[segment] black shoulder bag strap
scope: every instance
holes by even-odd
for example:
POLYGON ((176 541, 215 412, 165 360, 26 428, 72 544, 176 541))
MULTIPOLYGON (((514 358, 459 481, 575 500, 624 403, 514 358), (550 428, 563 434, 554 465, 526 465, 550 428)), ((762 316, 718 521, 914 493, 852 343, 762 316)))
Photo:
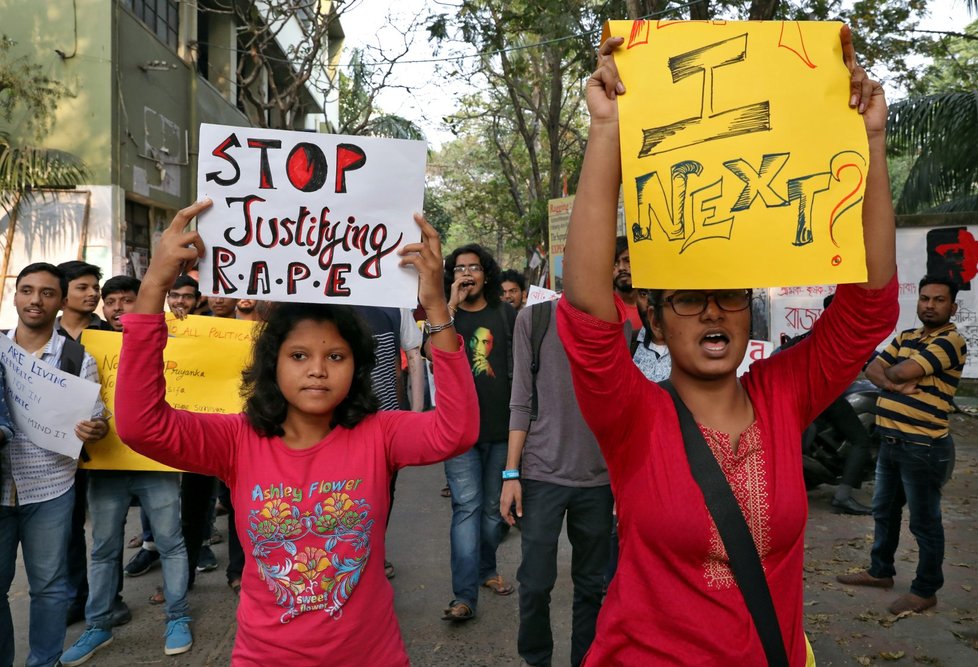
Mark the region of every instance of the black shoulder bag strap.
POLYGON ((778 620, 760 558, 743 514, 721 468, 689 410, 676 392, 669 380, 659 383, 672 397, 678 416, 691 472, 702 491, 706 504, 720 535, 729 558, 731 570, 744 598, 763 646, 770 667, 788 667, 788 661, 778 620))
POLYGON ((540 365, 540 352, 543 340, 549 326, 552 307, 550 301, 530 306, 531 310, 531 348, 532 356, 531 360, 532 388, 531 421, 538 418, 538 394, 536 380, 540 365))

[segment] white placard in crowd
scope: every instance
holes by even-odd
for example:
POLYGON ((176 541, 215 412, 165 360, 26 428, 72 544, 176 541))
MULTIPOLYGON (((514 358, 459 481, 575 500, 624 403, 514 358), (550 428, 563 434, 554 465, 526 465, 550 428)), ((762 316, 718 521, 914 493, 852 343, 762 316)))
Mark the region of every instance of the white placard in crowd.
POLYGON ((78 457, 83 443, 75 436, 74 429, 78 422, 91 419, 100 391, 99 385, 63 371, 39 359, 19 346, 6 336, 0 336, 0 358, 5 374, 7 404, 17 430, 27 435, 31 442, 48 450, 74 458, 78 457))
POLYGON ((525 306, 530 306, 539 303, 556 300, 561 296, 556 292, 545 288, 534 285, 530 285, 528 289, 525 306))
POLYGON ((740 365, 737 370, 737 376, 740 377, 747 371, 752 363, 761 359, 769 358, 775 346, 769 341, 757 340, 752 340, 749 341, 745 355, 740 365))
POLYGON ((413 308, 417 302, 417 272, 399 266, 398 248, 421 239, 413 214, 423 209, 426 150, 425 142, 201 124, 198 169, 198 198, 212 198, 214 205, 200 216, 198 229, 208 251, 200 264, 200 287, 205 295, 301 302, 331 302, 413 308))

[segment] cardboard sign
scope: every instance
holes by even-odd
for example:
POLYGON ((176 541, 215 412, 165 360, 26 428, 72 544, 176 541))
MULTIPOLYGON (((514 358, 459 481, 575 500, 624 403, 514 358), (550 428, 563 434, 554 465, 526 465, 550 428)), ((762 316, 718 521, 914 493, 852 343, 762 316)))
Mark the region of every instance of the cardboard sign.
POLYGON ((768 341, 757 340, 751 339, 749 343, 743 359, 737 371, 738 378, 748 371, 752 363, 759 360, 768 358, 773 351, 774 345, 768 341))
MULTIPOLYGON (((239 393, 242 371, 251 358, 251 341, 240 341, 230 337, 222 338, 206 335, 209 330, 198 328, 202 336, 170 338, 164 351, 164 375, 166 382, 166 400, 173 408, 208 413, 236 413, 241 411, 243 406, 239 393)), ((92 460, 79 464, 84 468, 109 470, 172 471, 175 470, 133 451, 118 438, 114 420, 110 420, 110 430, 107 437, 85 448, 92 460)), ((111 410, 115 412, 115 393, 122 333, 87 330, 83 334, 82 341, 88 351, 97 361, 102 382, 102 400, 111 410)), ((198 317, 202 320, 221 320, 217 318, 198 317)))
POLYGON ((177 319, 173 313, 167 313, 165 317, 170 336, 182 338, 207 338, 217 341, 223 341, 236 342, 251 345, 257 330, 257 322, 232 318, 222 318, 210 316, 189 315, 182 319, 177 319))
POLYGON ((7 405, 16 429, 26 435, 35 445, 62 455, 78 458, 83 443, 73 432, 79 421, 91 420, 99 394, 99 385, 61 370, 27 352, 6 336, 0 336, 0 357, 5 373, 7 405))
POLYGON ((535 304, 559 299, 560 294, 552 290, 534 285, 530 285, 528 289, 525 307, 526 306, 530 306, 535 304))
POLYGON ((214 206, 200 216, 198 228, 208 252, 200 264, 200 283, 203 294, 296 302, 329 302, 414 308, 417 300, 417 273, 412 269, 399 268, 397 251, 402 245, 420 240, 420 232, 412 216, 423 209, 426 148, 424 142, 202 124, 198 168, 198 198, 213 198, 214 206))
POLYGON ((866 279, 861 207, 868 166, 868 147, 864 122, 856 110, 849 108, 849 74, 842 60, 838 23, 798 22, 740 22, 612 21, 605 30, 626 40, 614 57, 627 92, 618 98, 626 224, 630 247, 633 285, 645 288, 718 288, 858 282, 866 279))

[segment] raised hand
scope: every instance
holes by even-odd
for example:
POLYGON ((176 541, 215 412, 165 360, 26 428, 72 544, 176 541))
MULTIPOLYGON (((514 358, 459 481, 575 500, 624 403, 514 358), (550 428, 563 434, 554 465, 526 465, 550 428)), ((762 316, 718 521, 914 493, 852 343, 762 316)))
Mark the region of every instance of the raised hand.
POLYGON ((181 210, 176 214, 168 228, 164 231, 154 251, 150 264, 144 276, 134 309, 138 313, 154 313, 162 311, 166 293, 173 284, 178 275, 195 265, 198 259, 204 256, 205 248, 200 235, 195 231, 186 230, 192 219, 212 205, 211 199, 205 199, 181 210))
POLYGON ((620 37, 611 37, 600 45, 598 52, 598 66, 588 81, 586 87, 586 98, 592 124, 608 121, 617 124, 618 119, 617 96, 625 93, 625 87, 621 80, 612 54, 625 40, 620 37))
POLYGON ((843 25, 840 31, 840 36, 844 62, 850 73, 850 95, 849 106, 858 110, 863 116, 867 134, 880 134, 885 131, 887 116, 887 107, 884 90, 881 84, 871 79, 866 71, 861 67, 857 65, 851 30, 847 25, 843 25))

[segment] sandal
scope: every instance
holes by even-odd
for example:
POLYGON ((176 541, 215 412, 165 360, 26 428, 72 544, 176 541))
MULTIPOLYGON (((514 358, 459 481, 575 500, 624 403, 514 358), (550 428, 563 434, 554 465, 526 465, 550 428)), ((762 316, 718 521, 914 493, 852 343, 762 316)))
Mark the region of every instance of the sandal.
POLYGON ((148 600, 151 605, 160 605, 165 603, 165 597, 164 592, 162 587, 157 586, 154 593, 150 596, 148 600))
POLYGON ((470 607, 467 604, 459 602, 450 603, 450 606, 444 610, 442 620, 453 621, 466 621, 474 618, 474 613, 470 607))
POLYGON ((241 585, 241 579, 235 579, 228 582, 228 586, 231 588, 232 592, 236 595, 240 595, 241 585))
POLYGON ((482 586, 491 589, 496 595, 503 596, 511 595, 515 589, 513 585, 505 583, 500 575, 497 575, 483 582, 482 586))
POLYGON ((127 543, 127 548, 132 549, 137 549, 141 547, 143 543, 142 535, 134 535, 127 543))
POLYGON ((451 491, 450 486, 446 485, 441 489, 440 493, 441 497, 448 498, 452 497, 451 496, 451 491))
POLYGON ((393 565, 390 561, 385 560, 384 565, 384 569, 385 575, 387 579, 393 579, 395 576, 395 569, 393 565))

